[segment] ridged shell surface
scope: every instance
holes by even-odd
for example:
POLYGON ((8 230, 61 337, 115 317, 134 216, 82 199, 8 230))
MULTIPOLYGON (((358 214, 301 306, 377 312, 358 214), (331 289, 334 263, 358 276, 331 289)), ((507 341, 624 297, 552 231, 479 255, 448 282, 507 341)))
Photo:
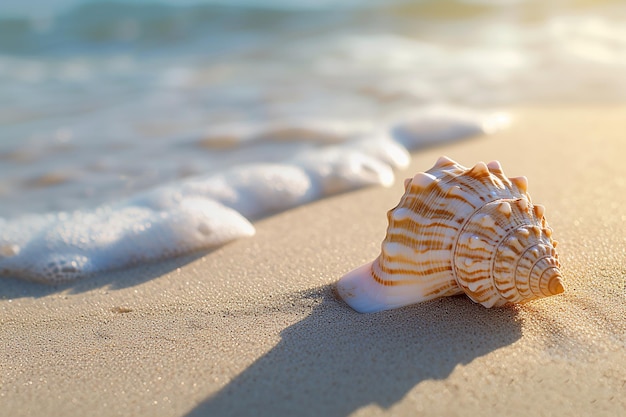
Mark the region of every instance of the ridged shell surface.
POLYGON ((338 294, 354 309, 361 312, 372 312, 394 308, 440 297, 464 293, 474 301, 486 307, 501 306, 508 303, 518 303, 562 293, 563 289, 559 263, 551 230, 545 219, 543 206, 533 205, 527 191, 526 177, 506 178, 498 161, 479 163, 469 169, 446 157, 441 157, 432 169, 405 180, 405 192, 397 206, 388 212, 389 225, 377 259, 345 275, 337 284, 338 294))

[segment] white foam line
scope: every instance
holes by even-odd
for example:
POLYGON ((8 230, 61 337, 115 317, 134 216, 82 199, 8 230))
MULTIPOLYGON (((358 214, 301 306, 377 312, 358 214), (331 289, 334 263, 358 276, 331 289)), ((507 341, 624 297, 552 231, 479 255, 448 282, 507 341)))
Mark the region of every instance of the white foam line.
POLYGON ((254 228, 248 219, 253 219, 301 205, 326 196, 371 185, 390 186, 394 180, 393 168, 406 168, 410 159, 408 151, 427 145, 493 131, 506 125, 506 118, 499 114, 490 117, 449 108, 439 108, 418 113, 397 123, 390 130, 393 138, 384 132, 338 145, 324 147, 301 154, 283 163, 242 165, 217 174, 198 177, 156 188, 116 204, 103 206, 96 209, 27 216, 10 220, 0 219, 0 274, 51 284, 78 279, 99 272, 122 268, 135 264, 163 259, 202 249, 219 246, 235 239, 253 235, 254 228))

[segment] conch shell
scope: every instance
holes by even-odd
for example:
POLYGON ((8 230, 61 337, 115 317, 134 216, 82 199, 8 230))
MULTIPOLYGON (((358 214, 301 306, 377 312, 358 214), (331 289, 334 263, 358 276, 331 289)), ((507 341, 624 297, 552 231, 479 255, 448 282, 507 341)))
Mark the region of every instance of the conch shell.
POLYGON ((544 217, 544 206, 533 205, 527 191, 526 177, 506 178, 498 161, 487 163, 479 162, 470 170, 446 157, 441 157, 432 169, 405 180, 405 192, 399 204, 387 213, 389 224, 380 255, 375 260, 352 271, 341 278, 337 284, 337 292, 353 309, 364 313, 391 309, 432 299, 464 293, 473 301, 489 308, 512 303, 520 303, 539 298, 559 294, 564 291, 556 247, 557 242, 552 239, 552 231, 544 217))

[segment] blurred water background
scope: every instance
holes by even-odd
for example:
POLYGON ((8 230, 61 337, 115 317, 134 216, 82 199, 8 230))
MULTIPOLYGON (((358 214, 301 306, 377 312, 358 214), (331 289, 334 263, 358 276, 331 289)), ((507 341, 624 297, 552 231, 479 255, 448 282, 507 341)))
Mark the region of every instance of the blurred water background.
MULTIPOLYGON (((621 0, 365 0, 361 1, 301 0, 129 0, 107 1, 79 0, 3 0, 0 8, 0 227, 25 214, 89 209, 128 198, 156 186, 213 174, 221 175, 219 182, 274 181, 263 171, 239 175, 235 180, 224 174, 247 164, 302 160, 313 166, 306 153, 351 142, 356 138, 389 134, 396 120, 422 117, 434 106, 460 106, 478 111, 521 105, 623 103, 626 98, 626 6, 621 0)), ((334 174, 339 177, 354 169, 374 172, 376 178, 352 184, 389 182, 386 173, 373 162, 360 160, 334 174)), ((345 185, 305 196, 287 207, 350 187, 345 185)), ((4 238, 5 257, 17 253, 20 245, 4 238)))
POLYGON ((93 206, 163 182, 257 160, 281 160, 323 136, 322 141, 340 141, 343 132, 369 128, 396 111, 414 110, 433 103, 449 103, 481 108, 525 104, 625 101, 626 95, 626 7, 623 1, 409 0, 330 1, 320 0, 131 0, 109 1, 71 0, 3 1, 0 13, 0 216, 93 206), (251 140, 273 134, 281 140, 251 140))

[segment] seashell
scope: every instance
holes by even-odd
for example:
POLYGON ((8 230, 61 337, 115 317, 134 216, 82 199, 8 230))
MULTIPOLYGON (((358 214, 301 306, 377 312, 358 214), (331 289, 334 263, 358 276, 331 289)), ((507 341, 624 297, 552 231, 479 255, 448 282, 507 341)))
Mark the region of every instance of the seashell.
POLYGON ((469 170, 447 157, 441 157, 432 169, 405 180, 405 192, 398 205, 387 213, 389 225, 377 259, 346 274, 337 283, 337 292, 351 307, 360 312, 373 312, 390 309, 442 297, 465 293, 473 301, 489 308, 560 294, 564 291, 556 247, 557 242, 552 239, 552 230, 545 219, 543 206, 533 204, 527 192, 527 181, 526 177, 506 178, 498 161, 479 163, 469 170))

